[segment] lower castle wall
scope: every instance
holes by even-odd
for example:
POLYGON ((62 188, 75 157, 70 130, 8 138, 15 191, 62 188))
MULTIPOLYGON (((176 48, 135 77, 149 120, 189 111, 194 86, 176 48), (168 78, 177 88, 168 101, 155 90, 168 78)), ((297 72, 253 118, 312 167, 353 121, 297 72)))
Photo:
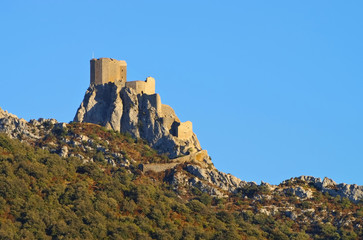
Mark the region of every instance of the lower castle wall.
POLYGON ((144 98, 150 102, 151 106, 155 108, 158 115, 160 116, 162 112, 162 108, 161 99, 159 94, 153 94, 151 95, 143 95, 143 99, 144 98))
POLYGON ((197 161, 201 162, 204 160, 208 160, 209 158, 208 154, 206 150, 201 150, 201 151, 177 158, 173 159, 173 163, 162 163, 156 164, 158 163, 146 164, 142 164, 139 166, 143 172, 152 171, 156 172, 160 172, 165 171, 165 170, 174 168, 176 165, 181 164, 186 162, 190 162, 197 161))
POLYGON ((187 139, 191 137, 192 137, 193 133, 192 126, 192 122, 188 121, 187 121, 183 123, 182 124, 181 122, 179 126, 177 126, 176 133, 177 137, 181 139, 187 139))
POLYGON ((147 94, 154 94, 155 92, 155 79, 151 77, 147 77, 146 81, 145 82, 145 86, 144 93, 147 94))
POLYGON ((127 87, 135 90, 137 94, 143 94, 145 89, 145 82, 143 81, 129 81, 131 82, 126 82, 125 86, 127 87))
POLYGON ((126 87, 131 88, 135 90, 137 94, 155 94, 155 79, 151 77, 149 77, 144 81, 134 81, 126 82, 126 87))
POLYGON ((174 123, 175 122, 180 123, 180 121, 177 117, 174 111, 170 106, 163 104, 162 105, 162 111, 161 116, 160 114, 164 126, 166 127, 173 136, 176 136, 176 130, 173 125, 174 123))

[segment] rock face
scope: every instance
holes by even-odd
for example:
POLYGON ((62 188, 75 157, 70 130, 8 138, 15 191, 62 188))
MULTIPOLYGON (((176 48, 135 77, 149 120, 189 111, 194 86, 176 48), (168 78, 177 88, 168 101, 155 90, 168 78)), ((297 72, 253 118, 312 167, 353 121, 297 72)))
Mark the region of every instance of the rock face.
POLYGON ((214 196, 223 197, 227 193, 236 193, 239 189, 249 185, 257 185, 253 182, 246 182, 230 174, 227 174, 219 171, 213 167, 207 167, 202 165, 192 164, 186 164, 183 171, 174 171, 172 174, 171 183, 176 186, 183 184, 191 186, 196 187, 202 191, 214 196))
POLYGON ((313 192, 311 190, 307 190, 299 186, 297 187, 293 187, 285 189, 284 190, 285 193, 289 193, 298 197, 302 199, 309 199, 313 197, 313 192))
POLYGON ((41 138, 39 135, 39 130, 33 127, 36 125, 44 125, 43 130, 47 126, 53 125, 57 123, 58 122, 54 119, 46 119, 32 120, 28 123, 27 121, 23 119, 19 119, 16 115, 9 113, 5 111, 0 108, 0 132, 4 133, 8 135, 13 138, 30 139, 37 139, 41 138))
MULTIPOLYGON (((150 171, 159 172, 168 172, 166 180, 177 188, 181 186, 188 186, 195 187, 203 192, 220 197, 226 196, 230 193, 236 193, 243 189, 250 187, 265 187, 271 192, 287 195, 293 195, 302 199, 309 199, 313 197, 313 191, 305 186, 312 187, 321 192, 336 196, 345 197, 356 203, 363 199, 363 186, 342 183, 338 184, 329 178, 322 179, 309 176, 302 176, 284 181, 278 186, 265 183, 258 185, 253 182, 246 182, 239 179, 230 174, 226 174, 217 170, 213 165, 206 150, 201 150, 195 134, 188 140, 180 139, 171 133, 172 125, 179 121, 169 106, 162 105, 166 111, 159 112, 152 101, 154 95, 138 95, 131 89, 118 87, 114 83, 90 88, 87 92, 85 99, 77 113, 76 118, 81 120, 86 119, 90 122, 97 123, 113 129, 118 125, 118 130, 130 133, 136 137, 144 137, 156 147, 165 152, 173 150, 174 156, 181 154, 188 149, 197 149, 187 155, 173 159, 172 163, 148 164, 141 166, 144 172, 150 171), (97 91, 102 91, 99 95, 97 91)), ((4 133, 9 136, 26 142, 33 143, 40 141, 53 132, 68 128, 66 123, 59 123, 54 119, 42 119, 26 121, 0 108, 0 133, 4 133)), ((83 157, 70 153, 68 147, 64 146, 60 148, 55 147, 48 150, 63 157, 78 157, 85 162, 90 160, 83 157)), ((94 143, 86 136, 79 136, 77 141, 64 142, 70 145, 77 145, 86 151, 90 146, 82 146, 82 142, 89 142, 93 147, 94 143)), ((99 146, 95 146, 102 152, 109 152, 99 146)), ((122 167, 130 165, 125 158, 122 167)), ((115 163, 105 158, 113 166, 115 163)), ((257 195, 253 198, 257 199, 261 196, 257 195)))
POLYGON ((0 130, 10 136, 14 138, 16 138, 20 135, 24 134, 32 137, 36 137, 31 132, 29 127, 27 121, 23 119, 20 119, 16 116, 6 111, 3 111, 0 107, 0 130))
POLYGON ((0 107, 0 133, 4 133, 13 138, 19 139, 23 141, 29 141, 27 140, 34 141, 43 138, 45 134, 49 133, 53 127, 62 128, 66 123, 59 123, 54 119, 45 119, 41 118, 37 120, 33 119, 28 122, 25 119, 19 118, 15 115, 3 110, 0 107))
POLYGON ((178 156, 200 151, 201 149, 199 142, 195 134, 192 132, 188 135, 184 131, 182 137, 178 137, 178 132, 185 124, 187 131, 190 127, 191 123, 181 123, 170 106, 161 104, 160 96, 157 94, 138 94, 134 89, 130 88, 116 82, 102 85, 91 85, 87 91, 83 100, 74 118, 74 122, 85 122, 98 124, 123 133, 129 133, 135 138, 142 138, 148 141, 150 145, 161 153, 167 153, 171 159, 178 156))
POLYGON ((289 182, 293 182, 302 181, 312 185, 322 192, 326 192, 333 196, 338 196, 345 197, 349 199, 354 202, 357 202, 363 199, 363 186, 359 186, 355 184, 350 184, 342 183, 338 184, 336 183, 331 179, 325 177, 322 182, 321 178, 317 178, 310 176, 301 176, 299 177, 284 181, 282 184, 289 182))

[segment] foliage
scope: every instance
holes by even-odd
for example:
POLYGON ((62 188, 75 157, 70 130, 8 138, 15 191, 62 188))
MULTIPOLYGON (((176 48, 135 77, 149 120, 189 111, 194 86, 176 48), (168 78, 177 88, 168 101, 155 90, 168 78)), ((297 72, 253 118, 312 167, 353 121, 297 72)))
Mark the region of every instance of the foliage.
MULTIPOLYGON (((179 195, 170 185, 142 173, 137 168, 138 163, 151 162, 169 162, 168 158, 158 154, 140 139, 135 140, 128 136, 93 125, 92 124, 68 124, 67 130, 57 129, 33 146, 0 134, 0 239, 154 239, 331 239, 357 239, 361 232, 348 228, 339 228, 329 223, 301 226, 287 218, 279 215, 271 216, 257 212, 261 202, 253 202, 245 197, 253 198, 258 195, 269 194, 270 190, 265 186, 252 185, 241 189, 239 193, 228 198, 215 198, 196 188, 187 189, 187 194, 179 195), (80 154, 95 161, 84 163, 80 158, 74 157, 62 158, 57 154, 47 150, 62 138, 70 142, 77 136, 88 136, 89 140, 83 140, 84 144, 99 150, 89 150, 82 152, 81 147, 68 145, 69 150, 73 155, 80 154), (104 161, 112 156, 102 149, 106 146, 113 151, 118 151, 126 159, 134 159, 135 163, 127 167, 119 167, 108 164, 104 161)), ((314 194, 316 200, 327 202, 326 208, 344 211, 356 209, 356 216, 362 218, 362 207, 354 205, 345 199, 337 199, 320 194, 314 194)), ((315 202, 293 202, 304 209, 312 207, 319 203, 315 202)), ((275 198, 271 204, 279 205, 275 198)), ((286 202, 291 200, 286 196, 286 202)))

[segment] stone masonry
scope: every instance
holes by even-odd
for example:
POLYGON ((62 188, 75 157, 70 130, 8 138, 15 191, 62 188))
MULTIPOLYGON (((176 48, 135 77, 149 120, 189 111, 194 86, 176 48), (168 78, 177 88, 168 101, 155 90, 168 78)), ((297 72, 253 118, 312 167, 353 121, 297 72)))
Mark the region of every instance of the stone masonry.
POLYGON ((100 58, 98 59, 91 59, 90 62, 90 71, 91 85, 96 85, 105 84, 109 82, 121 82, 126 83, 127 65, 125 61, 120 61, 110 58, 100 58))
POLYGON ((155 92, 155 79, 151 77, 146 77, 148 78, 144 81, 134 81, 126 82, 125 86, 131 88, 133 88, 136 92, 138 94, 154 94, 155 92))

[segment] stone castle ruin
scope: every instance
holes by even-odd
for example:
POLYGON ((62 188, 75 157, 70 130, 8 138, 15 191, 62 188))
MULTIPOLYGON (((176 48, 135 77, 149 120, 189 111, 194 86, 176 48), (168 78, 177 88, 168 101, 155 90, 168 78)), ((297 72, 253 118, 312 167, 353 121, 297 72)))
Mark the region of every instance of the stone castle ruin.
POLYGON ((95 123, 117 131, 130 133, 133 137, 146 139, 153 147, 161 152, 171 153, 170 157, 199 152, 201 148, 198 140, 193 132, 191 121, 181 122, 171 107, 161 103, 161 99, 159 94, 155 93, 155 79, 151 77, 147 77, 145 81, 127 81, 127 62, 109 58, 90 59, 90 86, 86 93, 85 97, 75 116, 74 121, 79 122, 84 122, 95 123))
POLYGON ((155 94, 155 78, 149 77, 144 81, 133 81, 127 82, 127 63, 121 59, 121 61, 110 58, 100 58, 98 59, 91 59, 90 64, 90 85, 99 85, 106 84, 110 82, 121 84, 124 87, 128 87, 133 89, 139 94, 155 94))
POLYGON ((155 79, 151 77, 147 77, 145 81, 131 81, 127 82, 127 65, 126 61, 122 60, 117 60, 110 58, 103 58, 95 59, 95 58, 90 60, 90 85, 101 85, 106 84, 112 82, 121 85, 121 87, 124 87, 132 89, 136 91, 136 94, 141 94, 154 95, 150 97, 155 100, 150 102, 153 104, 158 114, 162 117, 162 121, 168 124, 170 132, 175 136, 182 139, 187 139, 191 137, 193 133, 192 126, 192 122, 188 121, 183 123, 176 117, 174 111, 171 107, 167 105, 161 104, 161 100, 159 94, 155 94, 155 79))

